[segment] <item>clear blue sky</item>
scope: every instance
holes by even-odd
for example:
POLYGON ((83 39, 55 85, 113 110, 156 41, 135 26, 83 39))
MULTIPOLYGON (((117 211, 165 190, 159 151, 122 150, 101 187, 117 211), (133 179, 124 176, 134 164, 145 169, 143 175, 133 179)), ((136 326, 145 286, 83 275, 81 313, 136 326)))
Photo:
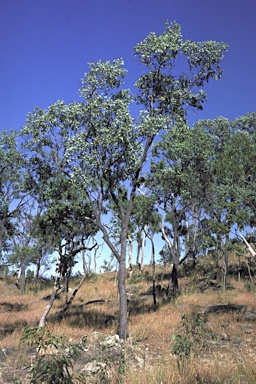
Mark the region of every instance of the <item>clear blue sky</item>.
POLYGON ((142 40, 152 31, 160 33, 165 29, 164 20, 176 21, 181 25, 184 38, 200 41, 210 39, 224 41, 230 46, 222 65, 225 72, 220 82, 212 81, 208 87, 208 101, 203 112, 198 113, 198 118, 213 118, 220 115, 233 119, 248 112, 255 111, 256 69, 256 0, 87 0, 0 0, 0 50, 1 54, 0 67, 0 130, 20 129, 25 121, 27 113, 36 106, 44 108, 61 98, 67 102, 78 100, 78 91, 83 73, 87 71, 87 62, 99 60, 111 60, 122 56, 129 71, 126 87, 131 87, 144 68, 137 64, 133 52, 134 45, 142 40))

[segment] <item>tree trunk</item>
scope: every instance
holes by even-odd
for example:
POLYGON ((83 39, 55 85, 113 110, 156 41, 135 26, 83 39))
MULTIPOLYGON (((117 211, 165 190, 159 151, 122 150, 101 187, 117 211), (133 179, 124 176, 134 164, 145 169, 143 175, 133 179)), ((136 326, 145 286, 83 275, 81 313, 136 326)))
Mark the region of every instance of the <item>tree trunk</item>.
POLYGON ((140 257, 141 243, 141 236, 138 240, 137 238, 137 252, 136 261, 136 265, 139 266, 140 264, 139 255, 140 257))
POLYGON ((142 233, 142 238, 141 253, 141 257, 140 270, 143 271, 144 264, 145 252, 145 248, 146 234, 146 230, 147 226, 144 226, 142 233))
POLYGON ((246 245, 249 251, 252 255, 254 257, 256 257, 256 252, 254 250, 244 237, 244 235, 243 237, 241 233, 239 234, 241 238, 242 238, 246 245))
POLYGON ((44 311, 42 316, 41 316, 39 324, 39 328, 41 328, 45 326, 46 319, 52 307, 52 306, 57 294, 61 287, 61 278, 62 280, 61 271, 61 266, 62 252, 62 248, 60 243, 59 245, 58 253, 59 255, 59 265, 57 269, 56 267, 56 272, 54 288, 53 289, 49 302, 46 307, 44 311))
POLYGON ((222 287, 224 293, 226 289, 226 280, 228 264, 228 255, 227 251, 224 251, 223 254, 223 264, 222 271, 223 275, 222 280, 222 287))
POLYGON ((63 317, 65 312, 67 311, 75 297, 78 291, 82 285, 86 277, 86 274, 84 274, 81 279, 79 283, 72 293, 71 297, 69 299, 65 304, 61 311, 59 313, 57 317, 59 321, 61 321, 63 317))
POLYGON ((170 281, 169 282, 167 296, 176 298, 179 292, 178 275, 178 264, 177 266, 174 262, 170 281))
POLYGON ((127 314, 127 299, 125 283, 126 275, 126 231, 122 231, 121 240, 121 253, 119 261, 119 272, 118 279, 119 301, 119 328, 118 332, 120 339, 126 340, 127 336, 127 327, 128 323, 127 314))
POLYGON ((175 237, 177 238, 172 241, 176 244, 176 247, 171 243, 166 234, 164 228, 163 223, 161 229, 161 230, 163 237, 164 238, 166 242, 172 258, 173 263, 173 267, 171 277, 168 288, 167 296, 169 297, 171 296, 175 297, 177 296, 179 291, 178 278, 179 255, 179 237, 177 236, 175 237))
POLYGON ((41 247, 40 253, 41 254, 40 258, 37 260, 36 267, 36 271, 34 281, 34 291, 35 295, 37 293, 38 285, 39 274, 41 266, 41 261, 43 252, 41 247))
POLYGON ((153 293, 153 307, 155 311, 157 307, 156 294, 156 281, 155 264, 155 249, 153 240, 153 236, 148 236, 151 242, 152 250, 151 260, 152 268, 152 275, 153 293))
POLYGON ((41 316, 39 324, 39 328, 43 328, 45 325, 46 319, 51 309, 56 296, 60 288, 60 286, 57 280, 59 279, 57 279, 55 283, 53 291, 50 298, 49 302, 46 307, 44 311, 42 316, 41 316))
POLYGON ((133 248, 132 239, 130 235, 128 236, 129 244, 128 259, 128 263, 130 270, 130 276, 131 278, 132 270, 132 252, 133 248))
POLYGON ((23 260, 21 263, 21 270, 20 277, 21 281, 20 286, 21 294, 24 295, 25 293, 25 281, 26 277, 25 272, 26 274, 26 268, 25 263, 23 260))
POLYGON ((0 262, 2 262, 2 258, 3 244, 3 239, 5 230, 4 225, 2 220, 0 220, 0 262))

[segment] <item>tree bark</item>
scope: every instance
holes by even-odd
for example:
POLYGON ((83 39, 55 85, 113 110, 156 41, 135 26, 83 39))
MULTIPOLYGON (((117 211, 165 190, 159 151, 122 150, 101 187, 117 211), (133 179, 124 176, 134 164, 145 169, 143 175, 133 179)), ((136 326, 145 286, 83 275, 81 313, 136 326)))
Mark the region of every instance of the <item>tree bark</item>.
POLYGON ((119 295, 119 328, 118 332, 120 339, 126 340, 127 336, 127 327, 128 323, 127 314, 127 299, 125 283, 126 275, 126 237, 122 233, 121 249, 121 253, 119 263, 118 285, 119 295))
POLYGON ((152 249, 151 261, 152 265, 152 275, 153 293, 153 307, 155 311, 157 307, 156 294, 156 281, 155 264, 155 249, 153 240, 153 236, 148 236, 149 240, 150 238, 152 249))
POLYGON ((140 259, 139 259, 141 247, 141 235, 140 238, 137 239, 137 250, 136 261, 136 265, 139 266, 140 264, 140 259))
POLYGON ((53 303, 60 288, 60 286, 56 280, 53 291, 50 298, 49 302, 46 307, 40 319, 39 326, 39 328, 43 328, 45 325, 46 319, 52 307, 53 303))
POLYGON ((241 238, 242 238, 246 245, 249 251, 252 255, 254 257, 256 257, 256 252, 254 250, 244 237, 244 235, 243 237, 241 233, 239 234, 241 238))
POLYGON ((145 248, 146 234, 146 230, 147 226, 144 226, 142 233, 142 237, 141 252, 141 257, 140 270, 143 271, 145 255, 145 248))
MULTIPOLYGON (((172 256, 173 266, 171 277, 168 288, 167 296, 171 296, 176 297, 178 294, 179 288, 178 281, 178 277, 179 257, 179 243, 177 246, 178 250, 174 247, 168 238, 165 232, 163 224, 162 225, 161 230, 163 237, 166 242, 171 255, 172 256)), ((178 237, 176 237, 176 241, 178 244, 178 237)))
POLYGON ((26 294, 25 293, 26 276, 26 274, 25 276, 26 270, 25 261, 22 261, 21 263, 21 267, 20 280, 21 278, 20 286, 20 290, 22 295, 26 294))
POLYGON ((5 230, 4 225, 2 220, 0 220, 0 262, 2 262, 2 258, 3 246, 3 239, 5 230))
POLYGON ((169 282, 167 296, 176 298, 179 292, 178 275, 178 265, 174 263, 173 262, 173 267, 170 281, 169 282))
POLYGON ((40 252, 40 257, 37 261, 36 266, 36 271, 34 279, 34 291, 35 295, 37 293, 38 285, 39 274, 41 266, 41 262, 43 251, 41 247, 40 252))
POLYGON ((131 272, 132 270, 132 252, 133 248, 132 239, 130 235, 128 236, 129 244, 128 260, 128 265, 129 265, 131 272))
POLYGON ((59 321, 61 321, 63 317, 65 312, 67 311, 75 297, 78 291, 82 285, 86 277, 86 274, 84 274, 81 279, 79 283, 72 293, 71 297, 69 299, 65 304, 61 311, 59 313, 57 317, 59 321))

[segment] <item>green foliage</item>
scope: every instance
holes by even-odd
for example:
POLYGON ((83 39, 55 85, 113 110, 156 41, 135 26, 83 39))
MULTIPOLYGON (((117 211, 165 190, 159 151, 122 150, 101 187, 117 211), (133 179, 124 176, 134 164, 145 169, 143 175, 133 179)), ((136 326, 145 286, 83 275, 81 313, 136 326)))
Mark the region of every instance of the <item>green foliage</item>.
POLYGON ((175 22, 172 23, 166 22, 166 31, 158 36, 152 32, 140 43, 135 46, 135 54, 139 59, 139 61, 147 66, 149 72, 142 75, 135 84, 140 90, 136 100, 146 106, 148 110, 154 111, 154 117, 163 113, 170 116, 173 120, 180 121, 186 116, 187 112, 183 106, 191 106, 197 109, 202 109, 202 105, 206 98, 206 94, 202 88, 211 78, 215 79, 219 79, 223 73, 219 66, 224 53, 227 49, 227 45, 221 42, 210 41, 200 42, 196 42, 189 40, 183 42, 181 31, 181 26, 175 22), (186 63, 188 68, 183 72, 178 74, 174 71, 183 55, 184 60, 182 64, 186 63))
POLYGON ((16 232, 16 228, 15 224, 18 216, 24 208, 26 197, 24 185, 25 173, 25 156, 18 147, 17 140, 17 133, 11 130, 11 132, 1 131, 0 134, 0 257, 3 257, 3 251, 9 251, 9 246, 10 240, 16 232))
MULTIPOLYGON (((32 328, 26 327, 23 332, 20 344, 35 348, 37 352, 36 360, 31 370, 31 377, 30 384, 41 384, 45 383, 54 384, 71 384, 76 382, 71 372, 73 368, 73 361, 78 357, 81 352, 82 346, 80 345, 70 345, 64 336, 54 336, 50 331, 45 328, 32 328)), ((82 382, 82 376, 80 375, 79 381, 82 382)))
MULTIPOLYGON (((119 290, 125 292, 126 241, 134 229, 133 225, 152 224, 150 232, 155 233, 159 217, 154 209, 150 209, 154 202, 141 199, 145 213, 140 211, 137 218, 132 209, 138 189, 143 183, 143 175, 154 141, 159 133, 170 131, 175 122, 181 125, 187 122, 188 109, 202 110, 206 95, 203 86, 211 79, 219 79, 222 73, 220 63, 227 48, 225 43, 212 41, 200 42, 183 41, 180 24, 166 22, 166 30, 158 36, 152 32, 140 43, 135 46, 135 54, 142 64, 146 65, 146 72, 142 74, 136 82, 137 92, 133 95, 123 85, 126 73, 122 59, 111 61, 90 63, 88 72, 84 76, 80 93, 82 100, 67 105, 62 101, 58 101, 45 110, 36 108, 29 114, 22 134, 25 139, 25 147, 29 152, 30 176, 27 183, 45 210, 45 227, 52 235, 49 239, 58 238, 59 229, 65 241, 68 233, 72 240, 77 234, 77 227, 71 223, 94 224, 103 234, 103 239, 119 262, 119 290), (143 108, 137 120, 131 116, 131 104, 135 100, 143 108), (79 208, 81 220, 77 220, 76 212, 71 212, 76 202, 74 189, 81 204, 79 208), (64 191, 68 191, 73 196, 70 200, 64 191), (133 224, 131 218, 132 214, 134 218, 133 224), (63 221, 63 216, 69 219, 63 221)), ((125 294, 120 294, 120 308, 121 339, 126 337, 127 319, 127 306, 125 294)), ((186 174, 179 179, 184 186, 187 180, 191 180, 186 174)))
POLYGON ((172 349, 172 353, 176 355, 181 358, 189 358, 192 354, 197 355, 209 346, 209 340, 216 340, 217 336, 211 329, 206 326, 204 318, 201 314, 194 313, 190 315, 183 314, 181 317, 182 321, 177 333, 172 336, 172 339, 174 342, 172 349))
MULTIPOLYGON (((135 271, 135 273, 134 271, 129 279, 129 284, 136 284, 136 283, 144 281, 146 277, 146 274, 144 273, 135 271)), ((151 279, 153 278, 151 277, 150 277, 151 279)))
POLYGON ((34 271, 30 269, 29 268, 26 272, 26 278, 30 279, 34 278, 34 271))

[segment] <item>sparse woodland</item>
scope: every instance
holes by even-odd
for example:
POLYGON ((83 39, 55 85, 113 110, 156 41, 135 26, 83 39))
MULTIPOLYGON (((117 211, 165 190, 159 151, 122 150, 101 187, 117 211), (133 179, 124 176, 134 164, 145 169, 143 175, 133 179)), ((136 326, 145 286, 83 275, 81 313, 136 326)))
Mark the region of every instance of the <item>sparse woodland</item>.
POLYGON ((134 55, 141 68, 141 77, 134 79, 136 92, 132 93, 126 81, 125 63, 121 60, 91 63, 82 80, 80 101, 67 104, 60 100, 45 109, 36 106, 28 115, 20 132, 0 132, 0 273, 1 361, 0 382, 39 383, 107 382, 114 383, 255 383, 255 331, 256 309, 254 290, 255 283, 256 157, 256 112, 250 112, 232 121, 222 116, 211 120, 198 120, 192 127, 189 122, 191 114, 197 111, 199 117, 207 96, 204 88, 208 82, 220 79, 222 75, 221 62, 228 48, 224 42, 183 40, 180 24, 166 22, 166 30, 159 36, 152 32, 134 48, 134 55), (97 254, 102 243, 108 251, 103 267, 104 273, 97 273, 97 254), (151 246, 151 265, 145 265, 145 242, 151 246), (80 276, 74 276, 73 269, 78 260, 83 265, 80 276), (156 237, 162 237, 162 248, 159 255, 155 250, 156 237), (46 279, 44 273, 54 266, 56 271, 52 279, 46 279), (112 260, 117 266, 117 271, 111 271, 112 260))

